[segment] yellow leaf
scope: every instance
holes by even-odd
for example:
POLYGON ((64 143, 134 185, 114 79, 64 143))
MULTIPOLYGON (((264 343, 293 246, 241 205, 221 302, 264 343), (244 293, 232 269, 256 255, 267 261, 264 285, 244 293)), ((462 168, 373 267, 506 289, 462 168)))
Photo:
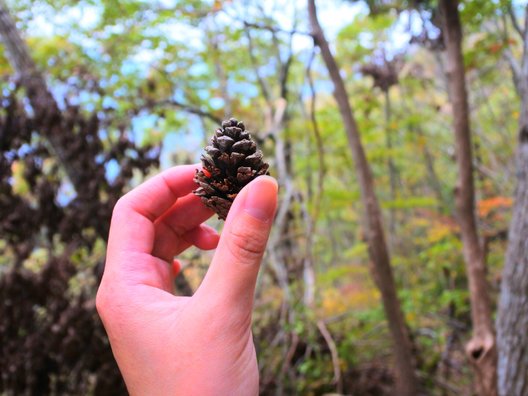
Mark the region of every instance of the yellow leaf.
POLYGON ((13 177, 13 181, 12 188, 14 193, 20 195, 26 195, 29 191, 29 186, 27 182, 24 177, 25 166, 23 162, 19 161, 13 161, 11 168, 13 177))

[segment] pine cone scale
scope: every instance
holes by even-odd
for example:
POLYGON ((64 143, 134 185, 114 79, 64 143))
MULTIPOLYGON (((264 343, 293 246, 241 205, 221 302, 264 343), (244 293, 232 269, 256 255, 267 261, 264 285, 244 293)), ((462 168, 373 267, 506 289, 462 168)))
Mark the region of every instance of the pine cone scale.
POLYGON ((250 133, 245 130, 245 124, 233 118, 222 122, 221 128, 216 129, 209 145, 205 147, 205 152, 201 157, 203 169, 196 173, 194 180, 199 186, 194 192, 206 206, 215 211, 220 219, 225 219, 232 203, 242 188, 257 176, 268 174, 269 165, 263 161, 263 155, 251 137, 250 133))

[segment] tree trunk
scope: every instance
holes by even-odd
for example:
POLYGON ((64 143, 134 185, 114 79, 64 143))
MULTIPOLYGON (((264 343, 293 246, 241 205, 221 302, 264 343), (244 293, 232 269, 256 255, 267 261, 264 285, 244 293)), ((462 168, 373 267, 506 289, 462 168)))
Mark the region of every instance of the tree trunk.
MULTIPOLYGON (((385 100, 384 102, 385 132, 385 141, 388 154, 387 165, 389 177, 390 193, 390 199, 394 202, 397 198, 397 190, 398 172, 393 159, 393 146, 392 133, 390 124, 391 120, 391 110, 390 91, 390 87, 383 91, 385 100)), ((396 212, 394 206, 389 209, 389 241, 390 250, 391 252, 395 245, 396 223, 396 212)))
POLYGON ((396 382, 396 394, 404 396, 418 394, 418 382, 414 371, 415 367, 411 341, 398 297, 381 219, 381 211, 375 194, 372 174, 361 142, 359 132, 338 66, 328 44, 317 18, 315 0, 308 0, 308 8, 313 38, 316 45, 320 47, 323 59, 328 70, 334 86, 334 96, 339 108, 343 121, 352 155, 354 159, 361 192, 361 196, 365 211, 364 216, 364 227, 369 248, 369 254, 374 266, 374 277, 381 292, 383 304, 393 342, 395 360, 396 382))
MULTIPOLYGON (((525 19, 524 32, 519 29, 523 42, 523 53, 521 66, 517 63, 511 64, 514 75, 516 89, 521 99, 521 107, 519 123, 519 143, 517 151, 517 183, 515 195, 515 202, 508 237, 508 246, 502 280, 497 319, 498 377, 498 387, 500 396, 519 395, 528 395, 528 236, 528 62, 528 5, 525 12, 525 19)), ((511 57, 509 62, 517 62, 511 57)))
POLYGON ((518 395, 528 395, 528 389, 528 229, 528 103, 523 102, 524 110, 519 135, 519 147, 517 153, 517 170, 518 178, 515 196, 515 202, 508 237, 508 246, 502 280, 497 321, 498 367, 499 391, 501 396, 518 395))
POLYGON ((476 376, 476 386, 479 395, 488 396, 497 395, 496 378, 496 363, 497 359, 494 330, 493 332, 491 301, 488 292, 489 288, 486 279, 486 270, 483 253, 477 230, 477 221, 475 211, 475 201, 469 109, 462 52, 462 30, 458 10, 458 0, 440 0, 440 6, 443 16, 445 42, 447 54, 447 67, 448 87, 453 110, 455 139, 456 159, 458 167, 458 177, 455 192, 455 202, 457 217, 461 232, 466 269, 469 286, 473 332, 472 338, 466 346, 466 353, 473 366, 476 376))

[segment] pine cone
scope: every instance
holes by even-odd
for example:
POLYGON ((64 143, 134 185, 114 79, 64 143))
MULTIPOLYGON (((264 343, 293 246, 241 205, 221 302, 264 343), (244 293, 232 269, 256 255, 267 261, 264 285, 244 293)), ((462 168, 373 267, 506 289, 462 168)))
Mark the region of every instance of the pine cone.
POLYGON ((269 165, 262 160, 262 151, 257 149, 255 142, 245 128, 244 123, 232 118, 222 122, 221 128, 217 129, 211 140, 211 145, 205 147, 205 152, 201 157, 203 167, 201 171, 197 171, 194 180, 200 187, 193 192, 201 198, 202 202, 218 214, 219 219, 225 220, 233 201, 243 187, 258 176, 268 174, 269 165))

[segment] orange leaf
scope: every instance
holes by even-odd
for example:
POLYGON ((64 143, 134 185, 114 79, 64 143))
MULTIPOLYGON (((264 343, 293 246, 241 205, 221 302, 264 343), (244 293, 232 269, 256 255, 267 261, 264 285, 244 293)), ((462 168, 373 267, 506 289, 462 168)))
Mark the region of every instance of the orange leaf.
POLYGON ((477 207, 478 213, 481 217, 485 217, 489 215, 493 210, 501 208, 508 208, 512 206, 513 200, 509 197, 499 196, 482 200, 477 203, 477 207))

